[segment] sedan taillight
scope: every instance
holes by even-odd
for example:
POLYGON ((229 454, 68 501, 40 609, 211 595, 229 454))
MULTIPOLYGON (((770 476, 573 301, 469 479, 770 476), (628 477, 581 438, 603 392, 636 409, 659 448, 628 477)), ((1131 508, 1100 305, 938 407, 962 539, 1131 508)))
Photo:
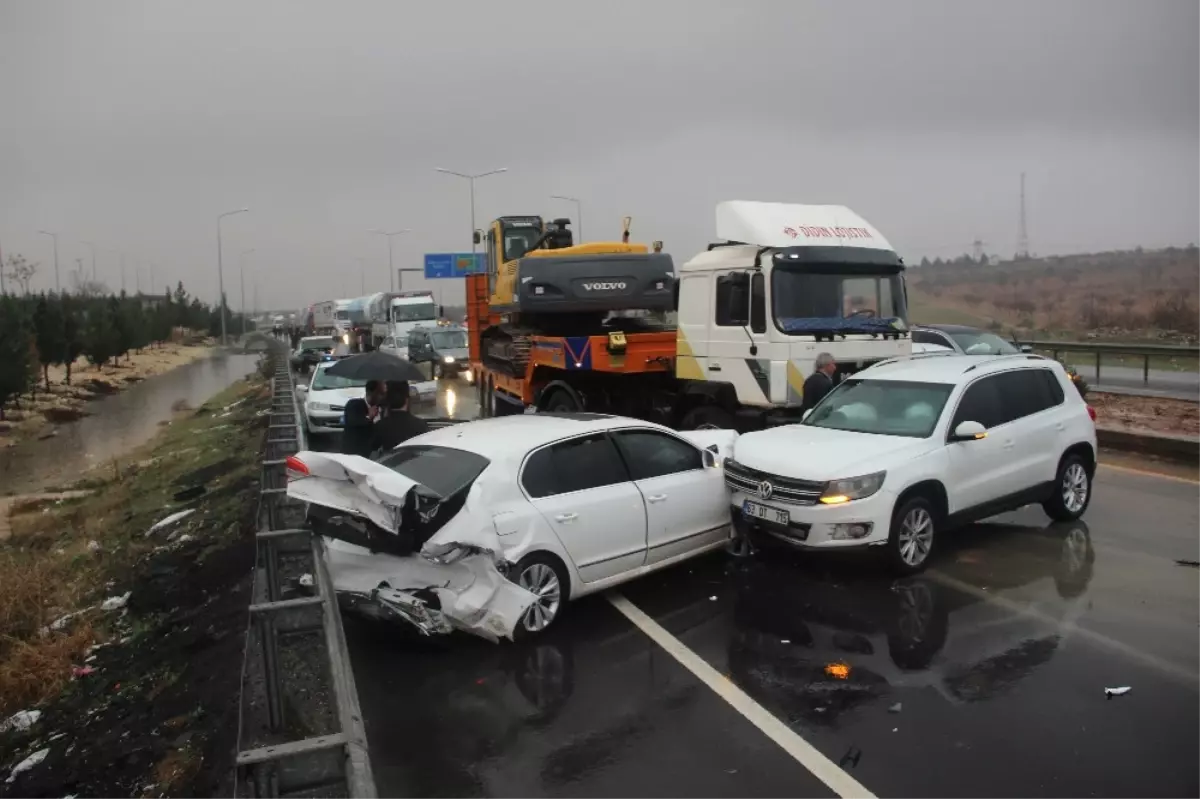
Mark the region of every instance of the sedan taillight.
POLYGON ((297 457, 293 455, 286 458, 285 465, 287 480, 293 480, 310 476, 310 472, 306 464, 297 457))

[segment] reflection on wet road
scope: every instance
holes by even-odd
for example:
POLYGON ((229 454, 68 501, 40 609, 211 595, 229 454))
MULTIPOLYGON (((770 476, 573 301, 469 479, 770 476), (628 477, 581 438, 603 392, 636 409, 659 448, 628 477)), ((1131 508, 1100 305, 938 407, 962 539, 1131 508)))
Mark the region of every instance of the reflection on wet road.
MULTIPOLYGON (((776 554, 742 562, 714 555, 629 584, 620 592, 655 622, 877 796, 1197 795, 1198 603, 1197 571, 1174 561, 1196 558, 1196 484, 1102 468, 1086 524, 1050 525, 1040 510, 1026 509, 962 531, 947 543, 929 573, 898 581, 864 560, 776 554), (1104 688, 1132 686, 1130 694, 1106 700, 1104 688)), ((833 795, 829 789, 599 596, 572 605, 560 628, 539 643, 495 645, 469 638, 417 639, 388 626, 350 620, 347 627, 380 795, 641 795, 702 796, 833 795)))
POLYGON ((51 482, 68 480, 105 461, 125 454, 149 440, 158 430, 161 423, 171 418, 178 402, 197 407, 214 395, 254 371, 259 358, 258 354, 226 353, 214 351, 213 355, 185 365, 137 384, 120 393, 95 400, 86 407, 90 415, 77 421, 58 426, 58 435, 51 439, 31 441, 0 451, 0 484, 7 492, 14 493, 39 489, 51 482))

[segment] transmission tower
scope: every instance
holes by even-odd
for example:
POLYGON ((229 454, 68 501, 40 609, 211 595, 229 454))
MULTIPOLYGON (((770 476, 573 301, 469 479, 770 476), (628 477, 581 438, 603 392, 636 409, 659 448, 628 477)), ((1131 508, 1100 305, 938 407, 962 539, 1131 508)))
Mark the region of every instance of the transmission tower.
POLYGON ((1018 235, 1016 257, 1020 259, 1028 259, 1029 255, 1029 241, 1027 227, 1026 205, 1025 194, 1025 174, 1023 171, 1020 176, 1020 205, 1018 235))
POLYGON ((980 264, 984 259, 984 248, 987 243, 978 238, 972 242, 973 252, 973 260, 980 264))

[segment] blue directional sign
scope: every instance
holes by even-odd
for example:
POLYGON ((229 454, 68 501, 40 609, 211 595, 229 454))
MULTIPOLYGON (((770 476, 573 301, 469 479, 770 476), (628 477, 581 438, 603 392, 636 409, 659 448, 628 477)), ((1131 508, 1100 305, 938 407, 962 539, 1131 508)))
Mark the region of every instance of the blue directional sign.
POLYGON ((461 253, 436 253, 424 255, 424 277, 430 279, 463 277, 469 274, 486 273, 486 262, 483 254, 461 253))

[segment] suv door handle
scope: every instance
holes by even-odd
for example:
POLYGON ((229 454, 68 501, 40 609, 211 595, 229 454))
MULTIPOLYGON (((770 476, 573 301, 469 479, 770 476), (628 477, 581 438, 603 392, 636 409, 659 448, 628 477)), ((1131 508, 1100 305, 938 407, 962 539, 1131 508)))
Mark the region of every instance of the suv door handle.
POLYGON ((1004 449, 1011 449, 1015 447, 1015 441, 1010 439, 1005 442, 1003 446, 1004 449))
POLYGON ((647 501, 653 503, 661 502, 667 500, 667 494, 660 494, 647 497, 647 501))
POLYGON ((555 516, 556 521, 562 522, 564 523, 574 521, 577 517, 577 513, 563 513, 555 516))

